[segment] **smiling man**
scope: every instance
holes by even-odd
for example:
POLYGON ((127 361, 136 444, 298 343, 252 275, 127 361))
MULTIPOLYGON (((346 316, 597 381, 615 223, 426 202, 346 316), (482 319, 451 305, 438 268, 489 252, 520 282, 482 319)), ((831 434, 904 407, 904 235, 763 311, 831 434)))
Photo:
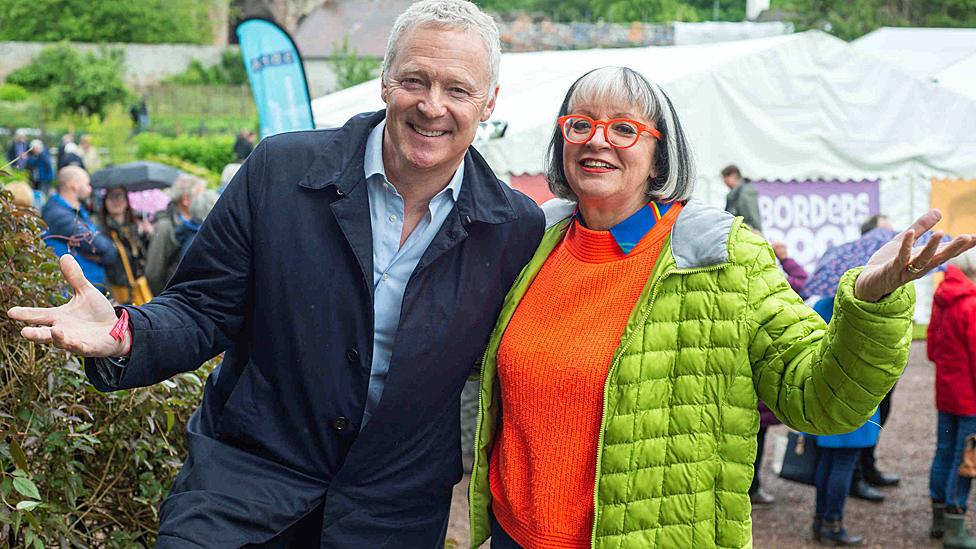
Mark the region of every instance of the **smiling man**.
POLYGON ((387 110, 355 117, 340 129, 284 134, 268 138, 253 151, 210 214, 165 291, 148 305, 115 309, 85 280, 71 258, 62 259, 62 270, 77 294, 67 305, 52 309, 14 308, 7 314, 28 323, 23 336, 85 355, 88 377, 102 391, 150 385, 191 369, 224 350, 224 363, 208 378, 203 403, 187 425, 189 456, 160 512, 159 547, 235 547, 424 548, 443 547, 453 485, 460 481, 459 395, 465 380, 481 357, 504 296, 542 237, 543 215, 529 199, 501 184, 471 145, 479 123, 491 116, 498 90, 499 42, 495 23, 468 1, 429 0, 412 5, 395 23, 385 56, 381 91, 387 110))

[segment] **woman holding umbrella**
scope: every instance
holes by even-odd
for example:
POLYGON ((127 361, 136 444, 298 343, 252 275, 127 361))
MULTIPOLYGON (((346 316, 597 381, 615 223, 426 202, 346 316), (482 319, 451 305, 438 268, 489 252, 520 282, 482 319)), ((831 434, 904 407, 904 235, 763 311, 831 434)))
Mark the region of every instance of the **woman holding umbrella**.
POLYGON ((113 296, 118 303, 140 305, 151 300, 152 296, 147 280, 144 275, 144 263, 149 239, 153 231, 152 225, 145 218, 137 219, 129 203, 128 191, 123 185, 107 189, 99 216, 99 223, 103 232, 111 238, 119 252, 119 261, 106 267, 106 274, 113 296))

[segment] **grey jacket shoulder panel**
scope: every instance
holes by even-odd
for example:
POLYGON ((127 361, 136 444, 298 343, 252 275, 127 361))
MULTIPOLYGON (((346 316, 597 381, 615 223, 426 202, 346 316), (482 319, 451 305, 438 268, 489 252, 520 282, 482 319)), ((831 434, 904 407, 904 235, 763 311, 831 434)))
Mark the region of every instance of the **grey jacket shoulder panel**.
POLYGON ((684 207, 672 228, 671 249, 678 269, 692 269, 718 265, 729 261, 729 242, 735 217, 723 210, 707 205, 700 200, 692 198, 684 207))
POLYGON ((558 198, 552 198, 540 206, 545 216, 545 226, 546 230, 572 215, 576 209, 577 203, 569 200, 558 198))

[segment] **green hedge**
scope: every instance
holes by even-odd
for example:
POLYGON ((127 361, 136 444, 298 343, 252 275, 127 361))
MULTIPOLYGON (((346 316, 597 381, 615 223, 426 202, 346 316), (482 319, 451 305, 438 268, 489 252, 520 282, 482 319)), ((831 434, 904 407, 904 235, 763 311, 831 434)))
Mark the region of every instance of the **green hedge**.
POLYGON ((0 84, 0 101, 18 102, 27 100, 30 94, 28 90, 25 88, 16 84, 0 84))
POLYGON ((178 158, 205 168, 213 172, 220 173, 226 164, 234 162, 233 144, 235 140, 234 135, 210 136, 203 137, 193 136, 167 137, 153 133, 142 133, 135 138, 137 146, 137 156, 142 159, 152 155, 161 155, 178 158))
MULTIPOLYGON (((20 325, 0 315, 0 547, 149 547, 153 544, 158 523, 157 511, 186 454, 183 426, 201 398, 204 377, 211 366, 173 378, 153 387, 106 394, 98 393, 87 381, 78 359, 50 346, 32 344, 19 336, 20 325)), ((53 255, 40 236, 45 227, 34 211, 14 208, 9 193, 0 192, 0 311, 15 305, 49 306, 63 301, 64 286, 53 255)))

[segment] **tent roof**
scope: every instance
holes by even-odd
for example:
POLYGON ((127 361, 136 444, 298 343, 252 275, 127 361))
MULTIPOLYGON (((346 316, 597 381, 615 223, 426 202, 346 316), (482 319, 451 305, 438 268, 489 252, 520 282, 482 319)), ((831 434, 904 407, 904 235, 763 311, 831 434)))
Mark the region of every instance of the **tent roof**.
MULTIPOLYGON (((542 173, 545 150, 558 108, 569 85, 588 69, 609 65, 630 66, 662 85, 671 97, 696 156, 703 184, 721 186, 717 173, 726 164, 736 162, 748 177, 769 179, 870 178, 913 173, 940 176, 971 176, 976 174, 976 102, 931 83, 917 80, 897 68, 855 51, 849 44, 816 30, 787 36, 707 45, 503 54, 499 99, 492 119, 510 123, 506 136, 478 146, 497 173, 542 173)), ((379 81, 372 81, 312 101, 318 127, 335 127, 358 112, 382 108, 379 81)))
POLYGON ((929 79, 957 92, 976 100, 976 29, 958 28, 915 28, 885 27, 872 32, 852 42, 852 46, 859 52, 871 54, 897 66, 902 70, 918 78, 929 79))
POLYGON ((852 44, 856 50, 872 54, 898 66, 903 70, 919 77, 931 77, 959 62, 976 55, 976 29, 953 28, 883 27, 854 40, 852 44))

